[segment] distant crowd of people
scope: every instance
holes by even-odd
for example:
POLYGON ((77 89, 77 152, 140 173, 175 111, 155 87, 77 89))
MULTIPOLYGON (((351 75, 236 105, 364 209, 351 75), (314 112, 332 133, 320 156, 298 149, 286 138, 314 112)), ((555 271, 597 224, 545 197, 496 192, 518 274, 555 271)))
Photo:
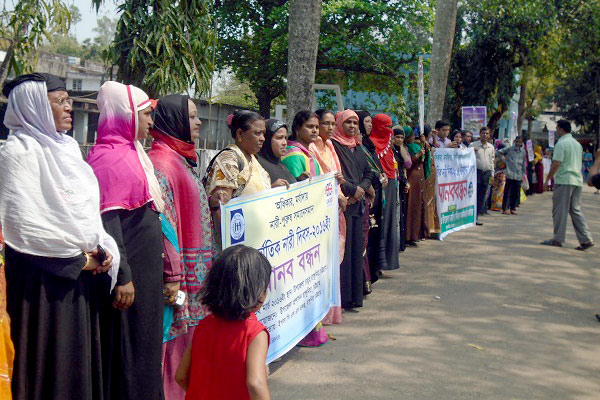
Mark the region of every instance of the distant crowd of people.
MULTIPOLYGON (((253 111, 237 111, 227 118, 233 142, 212 159, 204 176, 199 172, 195 141, 199 138, 201 124, 195 104, 185 95, 167 95, 154 102, 138 87, 110 81, 103 84, 98 94, 98 139, 84 162, 76 141, 65 133, 72 128, 72 102, 62 80, 50 74, 21 75, 4 86, 3 93, 9 100, 4 122, 11 132, 0 151, 0 218, 6 251, 6 315, 0 295, 0 394, 2 398, 29 399, 269 399, 266 362, 270 334, 255 316, 265 300, 272 266, 258 250, 241 245, 220 249, 220 207, 232 199, 288 185, 326 173, 333 173, 338 184, 340 280, 341 307, 332 307, 326 317, 300 342, 300 346, 320 346, 329 340, 323 325, 342 323, 344 312, 357 312, 379 278, 400 266, 399 253, 425 239, 438 238, 440 229, 435 197, 436 173, 433 155, 438 148, 474 148, 477 171, 477 221, 491 209, 514 215, 525 190, 541 193, 554 181, 555 238, 544 243, 555 246, 563 243, 567 214, 572 216, 582 251, 594 245, 580 210, 582 158, 566 124, 560 122, 552 169, 545 175, 540 146, 530 164, 520 136, 511 144, 493 140, 486 126, 476 133, 451 130, 444 120, 421 129, 394 125, 391 116, 360 110, 297 112, 290 127, 276 119, 265 119, 253 111), (148 153, 140 142, 150 136, 154 139, 148 153)), ((597 175, 597 163, 590 167, 591 175, 597 175)))

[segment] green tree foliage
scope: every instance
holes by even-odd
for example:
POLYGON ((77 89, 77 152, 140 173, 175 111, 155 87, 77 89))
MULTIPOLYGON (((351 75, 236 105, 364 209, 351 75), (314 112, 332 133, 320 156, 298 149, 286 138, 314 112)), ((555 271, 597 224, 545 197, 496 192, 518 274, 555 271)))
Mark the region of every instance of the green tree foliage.
MULTIPOLYGON (((97 62, 101 62, 105 61, 104 57, 115 35, 117 19, 112 19, 107 16, 97 17, 97 25, 93 30, 95 35, 93 39, 87 38, 80 43, 72 29, 67 34, 54 34, 51 39, 41 46, 40 50, 69 56, 78 57, 85 60, 92 60, 97 62)), ((76 7, 72 5, 70 10, 71 14, 80 19, 81 15, 76 7)), ((72 26, 76 24, 76 20, 72 18, 72 26)))
POLYGON ((494 111, 490 119, 490 126, 494 126, 506 109, 520 82, 515 79, 516 71, 525 70, 536 63, 541 53, 535 53, 540 45, 557 26, 557 9, 554 4, 543 0, 525 0, 518 2, 506 0, 467 0, 462 2, 459 9, 453 58, 449 79, 448 99, 446 103, 445 116, 457 126, 460 121, 460 106, 483 105, 494 111))
MULTIPOLYGON (((367 90, 374 88, 389 93, 401 95, 404 82, 404 72, 400 69, 415 61, 418 54, 429 51, 430 45, 429 40, 433 26, 433 1, 399 0, 393 2, 380 0, 331 0, 323 3, 320 40, 317 61, 316 83, 339 83, 344 89, 367 90)), ((233 71, 240 81, 247 83, 255 94, 262 114, 268 115, 274 99, 286 93, 288 12, 286 0, 224 0, 216 2, 215 15, 217 21, 219 42, 216 67, 233 71)))
POLYGON ((50 39, 55 32, 65 34, 70 27, 71 17, 67 4, 61 0, 19 0, 10 11, 5 7, 0 13, 0 39, 2 47, 6 49, 6 56, 0 68, 0 86, 2 86, 10 70, 17 74, 34 71, 37 61, 35 50, 42 44, 43 39, 50 39), (32 57, 34 62, 31 62, 32 57))
POLYGON ((565 38, 561 45, 558 58, 561 70, 565 73, 564 79, 557 87, 554 100, 568 118, 583 126, 585 130, 597 132, 597 141, 600 141, 600 0, 590 0, 584 1, 566 0, 560 15, 560 20, 565 32, 565 38))
MULTIPOLYGON (((213 67, 212 60, 214 37, 209 10, 210 2, 206 0, 127 0, 118 6, 118 10, 121 14, 116 30, 114 39, 106 55, 111 64, 118 66, 117 79, 134 84, 146 90, 150 95, 155 97, 169 93, 186 91, 192 89, 198 94, 206 93, 209 89, 213 67)), ((98 8, 103 0, 91 0, 98 8)))

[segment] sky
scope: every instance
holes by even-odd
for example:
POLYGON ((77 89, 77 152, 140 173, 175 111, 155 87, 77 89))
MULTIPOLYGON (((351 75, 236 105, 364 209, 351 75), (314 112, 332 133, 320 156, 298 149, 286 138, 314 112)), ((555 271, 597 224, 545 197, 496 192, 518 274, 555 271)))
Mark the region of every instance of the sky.
POLYGON ((81 42, 87 38, 92 38, 95 36, 93 30, 96 26, 96 19, 102 15, 106 15, 114 19, 117 15, 114 0, 105 0, 104 4, 100 7, 98 14, 93 6, 91 0, 68 0, 68 3, 76 5, 79 9, 82 15, 82 20, 75 26, 73 30, 79 42, 81 42))

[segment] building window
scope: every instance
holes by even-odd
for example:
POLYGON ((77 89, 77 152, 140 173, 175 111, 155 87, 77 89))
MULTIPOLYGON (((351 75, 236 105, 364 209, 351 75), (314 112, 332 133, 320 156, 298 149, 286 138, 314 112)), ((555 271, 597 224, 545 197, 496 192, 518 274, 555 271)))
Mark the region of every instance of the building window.
POLYGON ((72 90, 82 90, 82 79, 73 79, 72 86, 72 90))

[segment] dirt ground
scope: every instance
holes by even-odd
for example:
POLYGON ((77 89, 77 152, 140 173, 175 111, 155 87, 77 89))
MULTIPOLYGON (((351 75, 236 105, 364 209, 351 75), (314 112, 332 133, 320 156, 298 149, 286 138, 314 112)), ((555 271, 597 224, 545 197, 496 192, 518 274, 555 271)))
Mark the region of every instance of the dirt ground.
POLYGON ((592 188, 584 188, 583 210, 598 245, 585 252, 576 251, 577 242, 572 227, 569 223, 566 248, 542 247, 539 242, 552 236, 551 193, 531 196, 518 210, 519 216, 505 216, 495 211, 481 219, 484 225, 449 235, 444 242, 426 241, 400 254, 401 269, 387 273, 390 278, 374 283, 374 290, 359 313, 344 313, 344 324, 326 328, 337 339, 319 348, 296 348, 271 366, 269 385, 273 399, 590 399, 600 399, 600 324, 593 315, 600 312, 600 195, 594 195, 592 188))

